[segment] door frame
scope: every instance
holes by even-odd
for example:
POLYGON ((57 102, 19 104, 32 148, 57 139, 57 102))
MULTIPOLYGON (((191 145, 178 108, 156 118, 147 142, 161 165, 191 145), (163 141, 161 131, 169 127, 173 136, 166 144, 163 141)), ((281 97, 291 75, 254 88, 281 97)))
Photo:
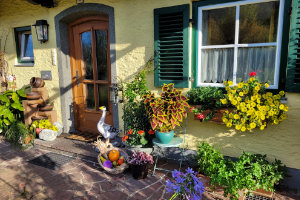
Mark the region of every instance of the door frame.
MULTIPOLYGON (((56 93, 53 98, 58 100, 61 104, 61 119, 63 123, 65 133, 66 132, 74 132, 75 130, 74 124, 73 103, 72 85, 71 72, 69 48, 69 40, 68 25, 76 20, 80 18, 89 16, 106 15, 109 17, 109 26, 110 48, 111 72, 111 80, 112 84, 117 82, 116 52, 115 39, 115 25, 114 8, 103 4, 95 3, 87 3, 83 4, 78 4, 68 8, 64 10, 58 14, 54 17, 56 36, 57 54, 57 67, 58 71, 59 87, 55 89, 56 93)), ((118 104, 113 104, 113 123, 115 128, 119 128, 118 104)))

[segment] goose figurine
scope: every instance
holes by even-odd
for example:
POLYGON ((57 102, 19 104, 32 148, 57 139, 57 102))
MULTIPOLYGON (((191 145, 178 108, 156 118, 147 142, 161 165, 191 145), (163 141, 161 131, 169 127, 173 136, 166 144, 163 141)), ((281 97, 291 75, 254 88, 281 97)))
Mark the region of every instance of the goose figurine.
POLYGON ((102 106, 98 109, 102 110, 102 115, 97 125, 98 132, 99 131, 102 135, 103 137, 107 139, 107 138, 111 139, 115 137, 115 136, 119 134, 119 133, 118 129, 117 129, 112 126, 108 124, 104 123, 106 114, 106 107, 104 106, 102 106))

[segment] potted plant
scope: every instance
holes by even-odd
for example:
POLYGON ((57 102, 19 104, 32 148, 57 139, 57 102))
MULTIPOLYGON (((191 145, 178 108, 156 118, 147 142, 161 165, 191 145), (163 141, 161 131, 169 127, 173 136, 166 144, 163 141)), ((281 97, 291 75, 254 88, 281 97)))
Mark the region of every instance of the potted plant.
POLYGON ((288 111, 288 107, 280 102, 281 97, 284 96, 285 92, 281 90, 278 94, 274 95, 270 92, 265 91, 269 87, 269 83, 260 83, 255 77, 256 73, 254 72, 249 73, 250 79, 246 82, 239 82, 236 86, 232 87, 233 83, 232 81, 225 81, 224 84, 227 93, 221 101, 224 105, 229 105, 233 107, 233 111, 230 113, 228 112, 224 113, 223 120, 227 127, 231 127, 234 126, 236 130, 239 130, 243 132, 247 130, 251 131, 256 128, 260 128, 262 130, 270 123, 277 124, 287 118, 286 112, 288 111))
POLYGON ((184 199, 189 200, 198 199, 200 200, 202 197, 202 195, 205 190, 205 188, 203 184, 196 176, 196 172, 195 172, 190 168, 188 168, 185 173, 176 170, 176 169, 172 172, 172 176, 174 180, 174 182, 167 180, 167 184, 166 185, 167 189, 167 193, 172 192, 174 193, 172 197, 171 196, 170 200, 176 199, 174 198, 179 197, 179 199, 184 199))
POLYGON ((128 149, 133 150, 143 151, 149 153, 153 152, 152 151, 152 148, 149 147, 149 138, 151 138, 154 133, 156 132, 150 129, 147 133, 145 131, 141 130, 133 129, 129 129, 126 133, 122 138, 122 141, 123 143, 128 149))
POLYGON ((180 126, 180 122, 187 117, 187 108, 189 108, 189 105, 187 101, 187 97, 182 94, 182 91, 175 89, 173 83, 169 84, 164 84, 162 88, 162 92, 160 97, 156 98, 153 93, 148 94, 143 96, 147 114, 150 120, 151 126, 153 130, 156 130, 155 134, 157 138, 161 141, 161 143, 165 144, 169 143, 172 139, 174 135, 174 130, 176 126, 180 126))
POLYGON ((194 118, 201 121, 205 121, 222 122, 222 117, 224 112, 229 109, 230 110, 227 105, 221 104, 220 99, 224 98, 224 96, 223 92, 220 88, 207 86, 209 87, 193 88, 189 91, 188 91, 187 95, 189 99, 189 104, 192 105, 189 111, 194 113, 194 118))
POLYGON ((147 177, 148 173, 149 164, 153 164, 153 158, 151 155, 144 152, 134 151, 136 152, 133 152, 132 156, 129 157, 128 161, 131 166, 131 168, 132 174, 135 179, 143 179, 147 177))

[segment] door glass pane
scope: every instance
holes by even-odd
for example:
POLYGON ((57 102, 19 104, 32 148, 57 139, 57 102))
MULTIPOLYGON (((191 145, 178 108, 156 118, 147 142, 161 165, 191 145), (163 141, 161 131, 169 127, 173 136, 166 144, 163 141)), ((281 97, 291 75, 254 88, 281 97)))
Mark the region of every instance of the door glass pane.
POLYGON ((229 7, 225 8, 208 10, 204 10, 202 13, 202 35, 203 33, 202 39, 203 37, 202 45, 215 45, 234 44, 235 32, 235 24, 236 8, 234 7, 229 7))
POLYGON ((95 100, 94 89, 94 85, 92 84, 86 84, 86 107, 87 109, 91 109, 95 110, 95 100))
POLYGON ((233 75, 234 49, 232 48, 227 48, 221 49, 217 48, 219 49, 206 49, 202 50, 201 57, 201 76, 200 78, 202 83, 223 83, 223 81, 232 80, 233 80, 233 75))
POLYGON ((108 75, 107 74, 107 36, 107 32, 104 30, 96 30, 95 32, 96 44, 97 66, 98 80, 107 80, 108 75))
POLYGON ((104 106, 106 106, 107 110, 109 108, 108 105, 109 98, 108 93, 108 87, 109 86, 105 85, 98 84, 98 91, 99 99, 98 97, 99 101, 99 107, 104 106))
POLYGON ((274 1, 272 2, 260 3, 244 5, 240 6, 240 19, 239 30, 239 43, 259 43, 276 42, 277 32, 278 19, 279 7, 279 1, 274 1))
POLYGON ((31 57, 35 56, 33 54, 33 50, 32 35, 30 34, 25 34, 25 40, 24 49, 25 49, 24 53, 24 57, 31 57))
POLYGON ((90 31, 88 32, 81 33, 81 41, 82 53, 82 57, 84 65, 84 72, 85 70, 84 78, 87 79, 93 80, 93 65, 92 52, 91 33, 90 31))
POLYGON ((275 64, 276 52, 276 48, 275 46, 272 46, 268 47, 255 47, 239 48, 238 51, 238 57, 237 78, 237 82, 243 81, 247 81, 249 78, 249 73, 253 71, 255 71, 257 75, 255 76, 262 82, 267 82, 271 85, 275 84, 274 83, 275 64))

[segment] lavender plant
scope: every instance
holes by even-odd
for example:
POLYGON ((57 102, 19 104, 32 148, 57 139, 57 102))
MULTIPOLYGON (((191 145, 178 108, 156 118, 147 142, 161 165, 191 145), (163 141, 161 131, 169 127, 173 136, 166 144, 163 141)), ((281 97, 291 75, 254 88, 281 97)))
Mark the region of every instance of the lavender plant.
POLYGON ((144 152, 135 151, 129 159, 129 163, 135 165, 140 165, 153 164, 153 157, 150 155, 144 152))
POLYGON ((205 189, 202 182, 196 177, 196 172, 195 172, 190 168, 188 168, 185 173, 176 170, 176 169, 172 172, 172 176, 175 180, 175 184, 169 180, 167 180, 167 193, 172 192, 174 193, 172 197, 169 199, 171 200, 175 199, 177 196, 181 199, 192 200, 200 200, 205 189))

